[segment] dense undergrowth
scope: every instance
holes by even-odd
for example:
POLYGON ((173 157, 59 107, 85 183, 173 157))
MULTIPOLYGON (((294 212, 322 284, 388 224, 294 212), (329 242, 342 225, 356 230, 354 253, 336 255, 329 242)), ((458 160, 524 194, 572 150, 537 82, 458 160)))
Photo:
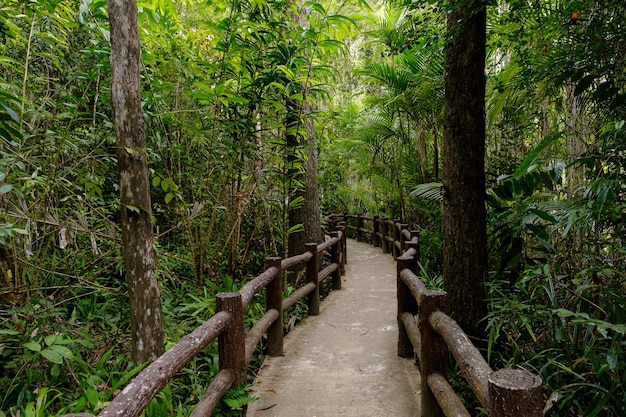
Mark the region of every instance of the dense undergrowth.
MULTIPOLYGON (((100 279, 85 286, 54 285, 55 289, 43 288, 30 293, 27 302, 18 307, 3 309, 0 319, 3 324, 0 334, 0 364, 3 370, 0 383, 3 388, 0 409, 0 415, 23 415, 41 416, 72 412, 99 412, 144 366, 132 364, 128 352, 131 341, 128 334, 128 301, 123 277, 114 277, 113 281, 100 279)), ((215 312, 215 293, 234 290, 237 285, 227 278, 219 285, 209 281, 202 289, 186 287, 172 281, 163 283, 163 306, 168 348, 174 345, 180 338, 194 329, 215 312)), ((217 347, 215 343, 190 362, 151 404, 146 411, 146 416, 187 415, 203 395, 212 378, 219 370, 217 347)), ((252 400, 245 385, 232 390, 220 403, 215 415, 223 416, 240 415, 243 407, 252 400)), ((248 311, 247 324, 263 313, 264 300, 254 299, 248 311)), ((258 369, 260 357, 254 356, 251 369, 258 369)))
MULTIPOLYGON (((626 339, 626 256, 622 236, 624 203, 621 185, 614 189, 615 184, 599 180, 590 184, 585 192, 574 198, 555 198, 562 188, 561 173, 553 168, 531 165, 526 171, 503 178, 489 190, 489 223, 490 249, 488 277, 485 281, 489 314, 484 321, 488 337, 481 349, 493 368, 523 367, 541 376, 544 382, 545 416, 622 416, 626 411, 626 339), (608 199, 598 198, 607 193, 612 196, 608 199)), ((451 378, 469 407, 479 415, 486 415, 465 383, 457 366, 453 363, 451 378)), ((443 288, 444 284, 440 269, 432 268, 433 262, 422 258, 422 278, 432 287, 443 288)), ((432 245, 433 239, 422 240, 422 248, 432 245)), ((426 253, 437 253, 437 246, 426 249, 426 253)))

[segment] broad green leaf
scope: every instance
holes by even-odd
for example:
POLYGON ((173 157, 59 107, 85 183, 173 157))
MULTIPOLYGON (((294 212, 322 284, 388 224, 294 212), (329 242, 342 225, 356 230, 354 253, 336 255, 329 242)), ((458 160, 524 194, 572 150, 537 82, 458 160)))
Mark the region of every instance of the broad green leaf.
POLYGON ((54 345, 57 339, 58 335, 54 334, 50 334, 52 335, 48 335, 44 338, 44 342, 47 346, 51 346, 54 345))
POLYGON ((49 349, 54 351, 63 357, 66 358, 70 359, 74 357, 72 351, 67 348, 67 347, 60 345, 54 345, 49 348, 49 349))
POLYGON ((86 391, 85 394, 89 403, 93 406, 97 405, 100 400, 100 394, 93 386, 89 386, 86 391))
POLYGON ((32 351, 36 352, 40 352, 41 350, 41 346, 38 342, 32 341, 31 342, 27 342, 23 344, 24 347, 32 351))
POLYGON ((51 362, 59 365, 63 363, 63 356, 54 350, 53 350, 49 348, 45 349, 40 352, 43 357, 47 359, 51 362))

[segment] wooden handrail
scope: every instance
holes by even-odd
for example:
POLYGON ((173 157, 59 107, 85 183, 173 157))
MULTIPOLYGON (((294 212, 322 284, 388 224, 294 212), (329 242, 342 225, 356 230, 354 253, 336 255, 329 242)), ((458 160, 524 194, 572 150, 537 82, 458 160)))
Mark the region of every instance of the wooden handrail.
POLYGON ((429 290, 416 274, 419 255, 419 231, 409 231, 408 225, 399 221, 361 215, 344 214, 333 218, 332 238, 320 244, 307 244, 307 252, 286 259, 268 258, 265 271, 244 285, 239 292, 217 294, 218 312, 138 374, 98 416, 138 416, 165 385, 203 349, 217 338, 220 358, 220 369, 191 415, 195 417, 209 415, 217 403, 233 385, 243 382, 246 377, 247 367, 256 346, 264 334, 268 335, 268 356, 281 356, 283 348, 283 311, 306 297, 310 315, 316 315, 319 310, 319 286, 324 279, 332 277, 332 289, 341 289, 341 276, 345 271, 347 230, 356 230, 357 239, 362 239, 364 234, 371 235, 376 246, 380 245, 385 253, 392 252, 397 261, 399 356, 418 358, 422 376, 421 413, 423 417, 452 416, 465 417, 469 415, 445 378, 448 348, 453 355, 477 397, 491 417, 541 417, 543 399, 541 378, 525 370, 515 369, 504 369, 494 372, 455 321, 445 314, 446 292, 429 290), (266 287, 266 312, 246 333, 243 324, 244 314, 253 297, 266 287), (282 279, 283 271, 306 265, 307 283, 283 299, 282 279), (318 255, 325 251, 330 251, 331 264, 319 272, 318 255), (357 219, 357 226, 347 224, 348 219, 357 219), (372 222, 372 228, 364 227, 364 221, 372 222))
POLYGON ((243 286, 238 292, 216 294, 218 312, 189 334, 181 338, 179 342, 144 369, 99 413, 98 417, 118 416, 135 417, 142 413, 154 397, 172 380, 174 376, 208 345, 217 339, 220 362, 220 370, 214 377, 203 397, 192 412, 191 416, 206 416, 211 414, 217 403, 231 387, 245 381, 248 366, 255 348, 264 334, 268 335, 268 356, 281 356, 283 351, 283 311, 306 296, 310 315, 316 315, 319 310, 319 286, 324 279, 332 276, 332 289, 341 289, 341 275, 345 272, 346 254, 346 225, 337 225, 330 239, 320 244, 307 244, 307 252, 285 259, 269 257, 266 261, 266 270, 243 286), (283 300, 282 278, 283 272, 304 265, 307 270, 307 283, 283 300), (244 327, 244 314, 253 297, 266 287, 266 312, 246 333, 244 327), (331 264, 319 271, 317 256, 324 251, 330 251, 331 264))
MULTIPOLYGON (((411 350, 417 353, 421 370, 422 385, 421 417, 455 416, 466 417, 470 415, 460 401, 444 376, 447 351, 451 352, 480 403, 487 410, 490 417, 542 417, 543 399, 541 378, 527 370, 517 369, 504 369, 494 372, 478 350, 456 322, 445 313, 446 292, 428 290, 426 286, 416 275, 417 258, 419 254, 419 239, 416 233, 405 233, 406 229, 403 224, 396 223, 393 230, 401 230, 405 252, 398 258, 398 316, 399 328, 398 355, 406 358, 411 350), (406 346, 410 342, 413 350, 406 346)), ((398 245, 399 241, 394 241, 394 246, 398 245)))
POLYGON ((348 219, 357 219, 357 225, 347 225, 347 230, 354 230, 357 241, 365 234, 371 235, 373 245, 381 247, 384 253, 391 253, 397 261, 398 321, 399 332, 398 343, 398 356, 417 358, 421 369, 421 417, 453 416, 466 417, 470 415, 446 380, 447 351, 451 352, 480 403, 486 408, 490 417, 541 417, 543 405, 542 382, 540 377, 528 371, 520 369, 502 369, 494 372, 456 322, 445 313, 446 292, 428 290, 426 286, 417 276, 417 260, 419 256, 419 231, 409 231, 408 225, 398 220, 345 213, 333 217, 333 223, 348 223, 348 219), (372 227, 363 227, 363 221, 372 221, 372 227))
POLYGON ((147 407, 149 403, 167 384, 172 378, 200 352, 216 339, 221 332, 230 324, 231 318, 230 314, 226 312, 218 312, 202 325, 180 340, 174 347, 163 354, 135 377, 109 405, 97 415, 101 417, 138 416, 147 407))

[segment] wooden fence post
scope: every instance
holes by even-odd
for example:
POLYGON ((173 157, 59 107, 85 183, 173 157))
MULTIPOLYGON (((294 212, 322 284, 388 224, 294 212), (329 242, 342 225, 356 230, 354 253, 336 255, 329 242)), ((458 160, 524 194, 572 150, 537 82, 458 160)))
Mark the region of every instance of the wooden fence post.
POLYGON ((270 357, 283 356, 283 322, 282 293, 283 275, 281 267, 282 258, 278 257, 266 258, 266 269, 273 267, 277 268, 278 272, 276 276, 266 288, 266 311, 273 309, 277 310, 279 314, 278 318, 272 323, 267 332, 268 343, 267 352, 270 357))
MULTIPOLYGON (((414 271, 413 271, 417 276, 417 264, 419 261, 419 241, 417 242, 412 242, 412 240, 405 240, 404 243, 403 247, 403 251, 405 252, 412 248, 415 249, 415 253, 416 253, 414 257, 416 262, 416 267, 414 271)), ((413 237, 413 232, 411 232, 411 236, 413 237)))
POLYGON ((404 230, 408 230, 408 224, 406 224, 402 223, 401 225, 400 223, 400 246, 399 255, 401 255, 404 249, 405 243, 407 239, 406 238, 403 232, 404 230))
POLYGON ((340 225, 340 230, 342 233, 342 252, 343 250, 342 265, 344 266, 342 270, 342 275, 345 274, 345 267, 348 263, 347 254, 347 234, 348 232, 347 223, 343 222, 340 225))
POLYGON ((356 238, 357 242, 361 242, 362 240, 362 233, 361 229, 363 228, 363 221, 362 214, 358 214, 357 216, 356 225, 356 238))
POLYGON ((520 416, 529 417, 543 417, 543 404, 542 381, 540 377, 526 370, 509 368, 496 371, 489 375, 489 400, 491 407, 489 414, 490 417, 516 417, 520 416))
POLYGON ((415 256, 418 262, 419 262, 420 258, 420 231, 418 230, 414 230, 410 232, 411 234, 411 239, 412 241, 414 237, 417 237, 417 244, 411 247, 414 247, 416 251, 416 255, 415 256))
POLYGON ((317 243, 305 243, 306 250, 313 255, 306 265, 306 275, 307 283, 314 283, 315 288, 312 292, 308 294, 307 300, 308 308, 308 314, 314 316, 319 315, 320 299, 320 295, 318 275, 319 269, 317 247, 317 243))
POLYGON ((373 246, 378 247, 380 246, 380 239, 378 235, 380 232, 380 221, 379 216, 374 216, 373 221, 373 246))
POLYGON ((388 241, 385 239, 389 236, 389 232, 388 217, 387 219, 386 217, 382 219, 381 230, 382 238, 381 245, 383 253, 389 253, 388 241))
POLYGON ((336 244, 332 247, 331 252, 331 263, 336 263, 338 266, 337 270, 332 273, 332 290, 339 290, 342 288, 341 277, 341 256, 342 258, 341 249, 341 239, 339 239, 340 231, 332 231, 331 234, 331 238, 337 238, 338 240, 336 244))
POLYGON ((400 220, 398 219, 394 219, 393 224, 393 238, 392 251, 394 261, 397 260, 397 257, 400 256, 400 250, 395 243, 401 241, 401 234, 399 226, 400 224, 400 220))
POLYGON ((401 272, 407 268, 414 273, 417 265, 416 258, 407 256, 402 256, 397 259, 397 319, 399 331, 397 353, 399 357, 408 358, 415 358, 415 351, 406 331, 402 319, 403 313, 409 313, 414 316, 418 314, 418 307, 417 302, 407 286, 401 278, 401 272))
POLYGON ((419 316, 418 325, 421 337, 421 343, 419 355, 421 378, 421 417, 444 417, 444 414, 436 399, 432 393, 428 385, 428 376, 435 373, 446 375, 446 366, 448 359, 446 343, 442 336, 435 332, 430 325, 429 321, 431 313, 438 311, 445 312, 446 298, 446 293, 443 291, 428 291, 422 295, 419 304, 419 316))
POLYGON ((218 336, 218 347, 220 370, 224 369, 228 369, 232 370, 235 376, 234 385, 242 384, 246 381, 247 373, 247 364, 245 358, 245 339, 244 316, 242 297, 241 293, 237 292, 219 293, 216 295, 217 307, 217 311, 225 311, 231 314, 231 322, 227 329, 218 336))

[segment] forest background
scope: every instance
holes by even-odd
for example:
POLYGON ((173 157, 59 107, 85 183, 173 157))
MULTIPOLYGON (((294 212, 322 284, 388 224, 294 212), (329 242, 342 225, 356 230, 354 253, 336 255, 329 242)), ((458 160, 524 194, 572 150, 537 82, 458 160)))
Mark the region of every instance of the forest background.
MULTIPOLYGON (((444 123, 444 69, 447 4, 433 1, 375 3, 334 1, 297 3, 267 0, 197 1, 139 1, 142 100, 157 264, 154 273, 160 284, 167 347, 214 313, 214 293, 234 289, 263 269, 265 257, 290 254, 311 230, 297 214, 318 200, 322 212, 361 212, 405 220, 422 230, 422 276, 433 285, 443 286, 441 176, 444 123), (305 194, 313 181, 320 187, 313 196, 305 194)), ((622 0, 497 0, 488 5, 486 116, 486 172, 488 245, 486 355, 494 367, 523 365, 544 377, 547 416, 617 416, 626 415, 625 364, 626 303, 624 250, 626 137, 625 13, 622 0)), ((140 368, 131 359, 132 347, 120 225, 120 195, 111 96, 110 30, 106 0, 4 0, 0 5, 0 360, 0 415, 44 415, 78 411, 98 412, 140 368)), ((146 415, 183 415, 198 400, 218 366, 215 350, 198 357, 150 406, 146 415)), ((249 397, 241 386, 220 405, 217 415, 237 415, 249 397)), ((292 324, 303 312, 297 309, 287 317, 292 324)))

